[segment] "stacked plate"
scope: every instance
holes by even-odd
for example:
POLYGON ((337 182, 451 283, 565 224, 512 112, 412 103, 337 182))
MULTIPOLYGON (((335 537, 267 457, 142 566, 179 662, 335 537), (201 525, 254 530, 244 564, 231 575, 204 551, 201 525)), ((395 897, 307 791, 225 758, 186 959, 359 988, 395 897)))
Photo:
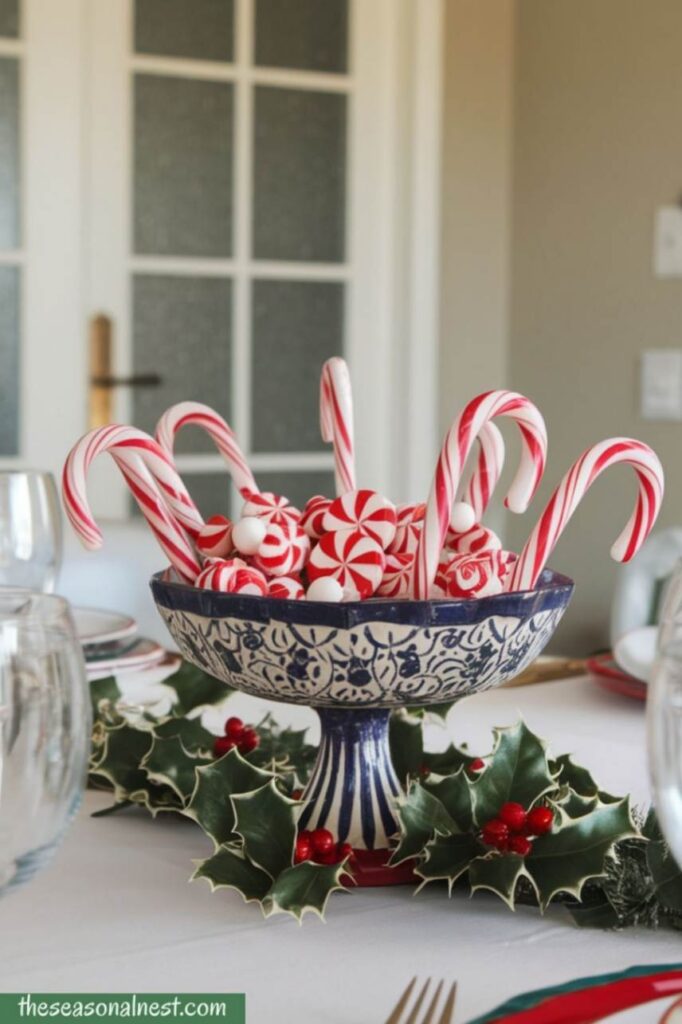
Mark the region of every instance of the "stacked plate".
POLYGON ((614 692, 637 699, 646 700, 647 688, 654 666, 656 654, 657 626, 644 626, 625 633, 617 642, 612 653, 604 654, 588 660, 588 668, 596 677, 601 686, 614 692))

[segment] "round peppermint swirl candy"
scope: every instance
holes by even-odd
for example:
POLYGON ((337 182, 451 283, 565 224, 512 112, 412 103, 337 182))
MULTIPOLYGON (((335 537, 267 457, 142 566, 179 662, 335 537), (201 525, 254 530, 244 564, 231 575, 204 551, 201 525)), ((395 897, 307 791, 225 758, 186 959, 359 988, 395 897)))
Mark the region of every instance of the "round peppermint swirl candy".
POLYGON ((316 495, 308 500, 301 515, 300 525, 312 540, 317 540, 326 532, 323 526, 324 515, 332 503, 332 500, 320 495, 316 495))
POLYGON ((242 517, 258 517, 269 523, 282 524, 288 522, 299 523, 301 516, 300 510, 291 505, 286 497, 277 495, 271 492, 254 492, 249 495, 243 506, 241 513, 242 517))
POLYGON ((228 592, 229 582, 236 571, 247 568, 246 564, 240 557, 228 560, 218 559, 211 559, 195 580, 195 587, 222 592, 228 592))
POLYGON ((377 590, 377 596, 396 598, 405 598, 409 596, 413 569, 414 555, 389 553, 386 556, 386 563, 381 584, 377 590))
POLYGON ((229 581, 227 589, 229 593, 256 596, 265 596, 268 592, 268 583, 263 574, 253 567, 248 567, 236 569, 229 581))
POLYGON ((343 589, 345 600, 361 600, 372 596, 381 583, 385 564, 385 555, 379 543, 356 527, 325 534, 312 551, 307 567, 308 577, 312 583, 322 577, 330 577, 338 581, 343 589))
POLYGON ((265 536, 257 552, 253 557, 253 564, 269 576, 287 576, 302 569, 306 563, 310 550, 310 539, 298 524, 286 520, 280 524, 269 522, 265 536))
POLYGON ((446 536, 445 547, 448 551, 459 554, 477 554, 489 550, 501 550, 502 544, 500 539, 495 532, 480 524, 476 524, 470 529, 462 533, 458 533, 451 529, 446 536))
POLYGON ((509 570, 501 551, 494 550, 476 554, 457 554, 448 564, 444 574, 445 592, 449 598, 481 598, 501 593, 504 588, 504 582, 509 570))
POLYGON ((415 554, 418 547, 426 505, 422 503, 400 506, 397 510, 397 523, 395 536, 387 550, 393 554, 415 554))
POLYGON ((196 539, 196 546, 201 555, 205 557, 214 557, 223 558, 233 550, 232 536, 233 524, 229 519, 221 515, 216 515, 209 518, 201 529, 196 539))
POLYGON ((281 599, 294 600, 304 599, 305 591, 300 579, 292 576, 283 576, 281 577, 276 577, 268 581, 268 596, 281 599))
POLYGON ((323 527, 326 532, 333 532, 351 529, 358 529, 379 544, 384 551, 394 539, 397 519, 395 507, 389 500, 372 490, 364 489, 345 493, 333 501, 323 518, 323 527))

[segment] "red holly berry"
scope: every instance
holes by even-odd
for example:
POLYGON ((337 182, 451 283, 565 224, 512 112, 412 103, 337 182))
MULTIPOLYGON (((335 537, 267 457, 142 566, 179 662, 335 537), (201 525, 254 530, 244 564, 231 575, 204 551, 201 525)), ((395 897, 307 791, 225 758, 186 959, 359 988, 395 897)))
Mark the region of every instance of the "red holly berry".
POLYGON ((226 720, 224 731, 225 731, 225 735, 236 741, 240 739, 244 730, 244 723, 239 717, 231 716, 226 720))
POLYGON ((310 833, 303 832, 296 838, 294 857, 294 863, 297 864, 310 859, 312 855, 312 846, 310 837, 310 833))
POLYGON ((317 864, 324 865, 334 865, 339 861, 335 844, 331 849, 323 853, 314 853, 314 859, 317 864))
POLYGON ((479 758, 475 758, 468 764, 468 769, 470 772, 477 773, 481 771, 485 768, 485 763, 483 759, 479 758))
POLYGON ((521 833, 526 823, 526 814, 525 810, 521 804, 516 802, 506 802, 500 809, 498 817, 502 821, 508 826, 510 832, 517 834, 521 833))
POLYGON ((260 743, 260 738, 255 729, 248 727, 243 729, 241 736, 238 742, 239 751, 243 754, 248 754, 257 748, 260 743))
POLYGON ((550 808, 543 806, 534 807, 528 814, 527 819, 528 830, 530 835, 542 835, 551 831, 554 820, 554 815, 550 808))
POLYGON ((303 790, 299 788, 292 790, 291 795, 291 799, 297 801, 301 800, 303 794, 303 790))
POLYGON ((351 845, 347 843, 339 843, 337 846, 337 854, 338 862, 342 861, 353 856, 353 849, 351 845))
POLYGON ((215 757, 221 757, 235 746, 235 744, 233 740, 226 736, 217 737, 214 743, 213 752, 215 757))
POLYGON ((494 847, 499 850, 506 849, 509 838, 509 829, 506 823, 498 819, 492 819, 483 826, 482 831, 482 838, 484 843, 494 847))
POLYGON ((329 851, 334 849, 335 845, 334 837, 328 829, 322 828, 318 828, 313 831, 311 835, 311 842, 313 851, 316 859, 321 856, 325 856, 329 851))
POLYGON ((508 847, 509 851, 520 855, 525 858, 532 850, 532 844, 527 837, 520 835, 513 835, 509 840, 508 847))

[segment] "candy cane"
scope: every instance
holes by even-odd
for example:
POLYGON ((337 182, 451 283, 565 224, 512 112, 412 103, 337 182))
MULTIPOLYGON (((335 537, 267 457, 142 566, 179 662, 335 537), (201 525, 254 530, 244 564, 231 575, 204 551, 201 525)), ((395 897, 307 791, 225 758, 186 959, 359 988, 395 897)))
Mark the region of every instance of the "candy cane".
POLYGON ((659 512, 664 490, 663 470, 659 459, 649 446, 636 440, 625 438, 611 438, 603 441, 587 449, 568 471, 550 499, 514 567, 506 589, 512 591, 530 589, 534 587, 557 541, 580 502, 592 484, 609 466, 624 462, 632 466, 638 478, 638 494, 635 508, 625 527, 611 548, 611 556, 615 561, 626 562, 635 555, 653 527, 659 512))
POLYGON ((182 483, 164 454, 153 439, 143 432, 115 424, 93 430, 80 439, 71 450, 65 463, 62 477, 64 506, 69 520, 86 548, 96 551, 102 544, 103 538, 91 512, 86 493, 86 476, 92 462, 101 452, 109 451, 123 475, 144 516, 162 548, 181 578, 193 582, 201 568, 187 535, 167 505, 169 490, 175 488, 178 494, 184 493, 182 483), (164 488, 160 488, 159 473, 163 474, 164 488))
POLYGON ((506 506, 516 512, 523 512, 533 496, 542 476, 546 459, 547 437, 544 421, 539 411, 530 400, 515 392, 501 390, 485 393, 472 400, 454 421, 444 440, 427 505, 423 527, 415 561, 413 589, 414 597, 427 599, 436 574, 441 550, 448 530, 452 508, 460 481, 463 467, 475 441, 484 425, 497 416, 508 416, 519 425, 523 444, 520 464, 505 501, 506 506))
POLYGON ((174 443, 175 437, 180 429, 189 425, 199 426, 207 432, 215 444, 227 465, 234 483, 244 499, 259 489, 232 430, 224 419, 209 406, 193 401, 183 401, 169 408, 161 417, 156 427, 155 436, 159 444, 169 457, 173 457, 174 443))
POLYGON ((481 521, 500 477, 503 468, 505 455, 505 444, 501 433, 494 423, 488 422, 483 425, 478 437, 479 451, 476 465, 468 482, 462 490, 460 499, 473 507, 477 524, 481 521))
POLYGON ((356 489, 355 461, 354 452, 352 394, 350 378, 347 363, 337 356, 325 361, 322 371, 320 389, 320 427, 323 440, 334 445, 335 481, 337 496, 356 489))

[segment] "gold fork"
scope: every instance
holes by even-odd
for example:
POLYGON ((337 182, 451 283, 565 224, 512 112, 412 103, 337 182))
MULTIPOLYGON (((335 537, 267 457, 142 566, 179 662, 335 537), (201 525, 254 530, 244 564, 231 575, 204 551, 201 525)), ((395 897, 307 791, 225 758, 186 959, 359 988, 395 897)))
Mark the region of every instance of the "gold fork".
POLYGON ((411 1010, 407 1016, 403 1017, 403 1011, 407 1012, 407 1006, 417 980, 415 976, 410 982, 400 998, 397 1004, 384 1024, 453 1024, 455 1001, 457 986, 456 982, 452 984, 439 1017, 435 1018, 443 986, 443 980, 439 982, 423 1017, 417 1018, 427 995, 432 979, 428 978, 421 989, 411 1010))

